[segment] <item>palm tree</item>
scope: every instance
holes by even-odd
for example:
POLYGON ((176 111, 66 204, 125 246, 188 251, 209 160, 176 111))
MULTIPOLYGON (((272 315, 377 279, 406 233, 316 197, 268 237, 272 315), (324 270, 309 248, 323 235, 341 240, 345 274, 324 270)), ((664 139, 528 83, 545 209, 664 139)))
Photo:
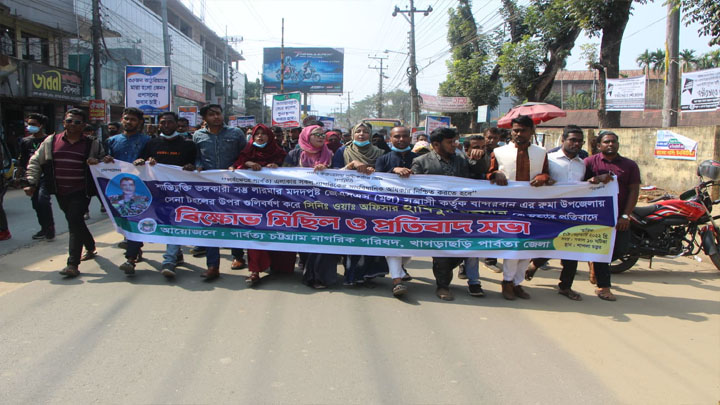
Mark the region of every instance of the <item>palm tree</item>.
POLYGON ((720 67, 720 48, 719 50, 715 50, 702 55, 699 59, 697 63, 697 69, 708 69, 718 67, 720 67))
POLYGON ((653 61, 652 53, 647 49, 635 59, 639 67, 641 67, 647 76, 649 73, 650 67, 653 61))
POLYGON ((684 49, 679 54, 681 65, 681 72, 692 71, 696 67, 698 62, 698 58, 695 54, 695 50, 684 49))
POLYGON ((652 68, 653 72, 658 73, 663 73, 665 70, 665 51, 661 49, 657 49, 657 50, 651 53, 652 64, 652 68))

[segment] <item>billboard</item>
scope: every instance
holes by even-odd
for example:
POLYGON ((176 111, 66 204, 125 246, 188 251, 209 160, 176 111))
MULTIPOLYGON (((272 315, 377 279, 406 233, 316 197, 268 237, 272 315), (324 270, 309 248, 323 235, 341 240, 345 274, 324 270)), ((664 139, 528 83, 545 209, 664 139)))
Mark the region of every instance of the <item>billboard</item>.
POLYGON ((720 108, 720 68, 715 68, 699 71, 682 73, 682 85, 680 106, 681 112, 695 112, 714 111, 720 108))
POLYGON ((475 109, 471 101, 468 97, 446 97, 434 96, 420 93, 421 109, 425 111, 440 112, 469 112, 475 109))
POLYGON ((618 79, 606 79, 606 111, 643 111, 645 108, 645 94, 646 76, 643 75, 638 77, 618 79))
POLYGON ((429 134, 434 130, 441 127, 450 127, 451 123, 451 118, 446 116, 426 116, 425 132, 429 134))
MULTIPOLYGON (((323 93, 343 93, 344 48, 292 48, 284 47, 285 66, 284 75, 284 92, 323 93)), ((263 75, 264 93, 280 93, 281 63, 281 48, 264 48, 263 75)))

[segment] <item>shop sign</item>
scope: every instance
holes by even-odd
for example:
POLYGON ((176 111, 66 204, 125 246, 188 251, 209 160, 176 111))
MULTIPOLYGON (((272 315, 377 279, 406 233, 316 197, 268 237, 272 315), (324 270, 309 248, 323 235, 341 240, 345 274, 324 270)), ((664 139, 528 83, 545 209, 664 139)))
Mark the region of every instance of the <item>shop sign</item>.
POLYGON ((69 70, 32 63, 28 64, 28 97, 35 97, 59 100, 82 101, 82 78, 80 74, 69 70))
POLYGON ((175 94, 176 96, 203 103, 207 102, 204 93, 193 90, 179 85, 175 85, 175 94))
POLYGON ((105 121, 106 117, 106 100, 89 100, 89 116, 90 120, 105 121))

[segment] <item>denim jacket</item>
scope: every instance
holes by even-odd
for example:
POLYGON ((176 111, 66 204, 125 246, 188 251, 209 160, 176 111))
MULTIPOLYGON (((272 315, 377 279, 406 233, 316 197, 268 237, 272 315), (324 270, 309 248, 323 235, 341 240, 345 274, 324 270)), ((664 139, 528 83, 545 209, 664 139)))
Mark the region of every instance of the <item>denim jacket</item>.
POLYGON ((142 133, 137 133, 129 137, 122 134, 118 134, 111 137, 106 141, 107 145, 107 154, 118 160, 131 163, 139 157, 141 152, 149 140, 151 139, 149 135, 142 133))
POLYGON ((205 170, 222 169, 226 169, 233 164, 246 145, 246 137, 241 129, 224 126, 222 130, 217 134, 213 134, 207 129, 201 129, 195 132, 193 136, 193 142, 197 145, 198 155, 196 161, 196 166, 205 170))

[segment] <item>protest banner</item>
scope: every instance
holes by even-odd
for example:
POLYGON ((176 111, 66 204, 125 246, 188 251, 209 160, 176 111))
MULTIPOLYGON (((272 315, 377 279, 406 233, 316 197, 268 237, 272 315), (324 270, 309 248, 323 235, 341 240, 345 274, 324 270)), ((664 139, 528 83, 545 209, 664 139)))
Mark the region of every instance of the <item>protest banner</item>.
POLYGON ((645 108, 645 92, 646 76, 643 75, 638 77, 618 79, 607 79, 606 94, 606 111, 643 111, 645 108))
POLYGON ((106 104, 105 100, 89 100, 89 119, 92 121, 106 121, 106 104))
POLYGON ((475 110, 475 108, 468 97, 443 97, 420 94, 420 106, 422 110, 432 112, 441 112, 445 113, 450 112, 469 112, 475 110))
POLYGON ((335 118, 333 117, 322 116, 318 116, 317 119, 324 124, 324 129, 326 130, 330 130, 334 129, 335 125, 335 118))
POLYGON ((238 116, 236 119, 237 126, 240 127, 253 127, 256 125, 256 121, 255 116, 238 116))
POLYGON ((178 109, 178 115, 179 117, 187 119, 190 127, 196 128, 198 123, 197 121, 198 111, 198 106, 179 106, 178 109))
POLYGON ((617 216, 617 182, 595 185, 587 183, 558 184, 546 187, 530 187, 527 182, 513 182, 503 187, 475 180, 445 176, 417 175, 404 179, 390 173, 360 174, 354 171, 289 168, 232 171, 224 170, 192 172, 161 164, 137 166, 125 162, 91 165, 92 173, 104 204, 116 230, 131 240, 147 242, 305 252, 403 256, 530 258, 540 257, 608 262, 615 237, 614 228, 617 216))
POLYGON ((301 93, 291 93, 289 94, 273 95, 272 112, 272 125, 284 128, 296 127, 300 127, 301 117, 300 113, 301 93))
MULTIPOLYGON (((283 91, 288 92, 317 93, 343 93, 343 78, 344 50, 340 48, 322 48, 316 47, 304 48, 284 47, 284 60, 283 91)), ((282 66, 281 47, 263 48, 263 93, 279 93, 281 89, 280 83, 282 66)))
POLYGON ((655 158, 686 160, 697 160, 697 142, 684 136, 668 130, 658 130, 654 152, 655 158))
POLYGON ((234 115, 230 115, 228 118, 228 126, 233 127, 238 127, 237 122, 237 116, 234 115))
POLYGON ((166 66, 139 66, 127 65, 126 70, 125 107, 133 107, 141 109, 147 115, 156 115, 166 111, 170 111, 171 88, 170 77, 170 68, 166 66))
POLYGON ((444 116, 426 116, 425 127, 425 132, 430 135, 434 129, 438 128, 443 127, 449 127, 451 123, 451 118, 444 116))
POLYGON ((693 72, 686 72, 682 73, 681 108, 681 112, 697 112, 714 111, 720 108, 720 68, 715 68, 693 72))

